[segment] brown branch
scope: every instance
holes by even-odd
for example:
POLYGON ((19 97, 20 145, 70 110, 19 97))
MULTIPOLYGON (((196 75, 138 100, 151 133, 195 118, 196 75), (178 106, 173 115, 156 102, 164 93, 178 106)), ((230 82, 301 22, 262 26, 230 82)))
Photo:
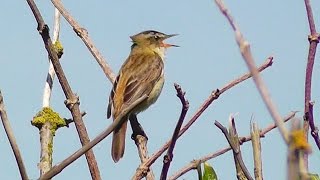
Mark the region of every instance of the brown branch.
POLYGON ((251 123, 250 132, 252 139, 252 145, 254 161, 254 170, 255 180, 263 180, 262 169, 261 149, 261 145, 260 132, 256 123, 252 122, 251 123))
MULTIPOLYGON (((233 152, 236 164, 237 166, 237 163, 240 167, 246 178, 246 179, 251 180, 253 180, 243 161, 240 148, 240 145, 238 141, 234 141, 233 138, 233 137, 237 137, 237 135, 234 123, 232 123, 232 124, 228 134, 228 132, 227 128, 226 128, 221 124, 217 121, 214 123, 222 132, 226 138, 233 152)), ((239 174, 239 172, 237 169, 237 174, 239 174)), ((233 116, 231 119, 232 119, 231 121, 233 120, 233 116)), ((239 180, 239 175, 238 178, 239 180)))
POLYGON ((173 150, 177 141, 180 130, 186 115, 189 108, 189 104, 188 100, 185 99, 185 94, 179 85, 175 83, 174 85, 177 92, 177 96, 180 100, 182 105, 182 108, 181 113, 179 119, 177 123, 171 139, 171 142, 166 155, 164 156, 162 172, 161 173, 160 180, 165 180, 167 179, 167 175, 171 162, 173 158, 173 150))
MULTIPOLYGON (((197 160, 194 160, 179 170, 171 176, 170 175, 169 180, 173 180, 177 179, 183 175, 191 170, 196 169, 198 165, 212 159, 217 157, 231 150, 231 148, 229 147, 225 147, 213 153, 207 155, 197 160)), ((272 123, 272 124, 261 130, 260 135, 261 138, 264 138, 266 134, 272 130, 273 129, 277 127, 275 123, 272 123)), ((284 123, 290 120, 294 117, 297 112, 298 111, 293 111, 295 112, 292 112, 283 118, 284 119, 283 121, 284 123)), ((241 145, 246 142, 251 141, 251 135, 248 135, 248 136, 240 138, 239 137, 240 142, 240 146, 241 145)))
MULTIPOLYGON (((60 63, 56 52, 53 47, 51 39, 49 33, 49 28, 45 23, 41 15, 39 10, 33 0, 27 0, 28 5, 29 5, 38 24, 37 28, 43 40, 46 49, 48 53, 54 67, 57 76, 66 97, 68 102, 67 106, 71 113, 73 117, 79 137, 83 146, 89 142, 89 138, 84 124, 82 118, 79 107, 79 102, 77 96, 73 93, 71 88, 67 80, 60 63)), ((90 150, 85 154, 92 179, 101 179, 100 174, 96 160, 92 150, 90 150)))
POLYGON ((320 144, 319 133, 318 135, 319 130, 315 125, 314 123, 313 108, 314 103, 313 102, 309 102, 309 117, 308 117, 310 124, 311 134, 314 139, 319 150, 320 150, 320 144))
POLYGON ((215 1, 221 12, 228 20, 231 26, 235 33, 237 43, 241 52, 241 54, 253 76, 253 79, 258 90, 263 100, 266 105, 268 110, 275 122, 276 123, 285 143, 288 144, 288 133, 281 118, 281 116, 271 98, 269 95, 267 88, 259 74, 258 69, 257 69, 250 49, 250 45, 248 41, 245 40, 240 30, 236 25, 236 24, 225 5, 224 6, 223 0, 215 0, 215 1))
MULTIPOLYGON (((137 147, 139 157, 141 161, 141 163, 143 163, 149 158, 148 153, 147 144, 148 138, 142 127, 138 121, 136 115, 131 115, 129 118, 133 133, 131 137, 134 141, 137 147)), ((151 168, 147 168, 149 169, 139 169, 146 177, 147 180, 154 180, 155 178, 154 174, 151 168)))
POLYGON ((5 108, 4 101, 1 90, 0 91, 0 116, 7 136, 13 152, 19 169, 20 175, 22 180, 29 180, 25 167, 23 161, 18 145, 14 136, 14 134, 9 121, 5 108))
POLYGON ((51 1, 55 7, 59 10, 62 15, 73 28, 76 33, 82 40, 96 60, 99 65, 102 69, 107 78, 113 83, 115 78, 115 76, 112 70, 107 62, 103 57, 102 55, 96 47, 93 42, 89 36, 88 31, 84 28, 82 28, 79 24, 63 6, 59 0, 51 0, 51 1))
MULTIPOLYGON (((251 77, 251 73, 246 73, 240 77, 228 83, 219 90, 213 91, 208 98, 200 107, 184 127, 180 130, 179 137, 185 133, 191 126, 210 105, 215 100, 222 94, 226 91, 230 89, 240 83, 250 78, 251 77)), ((144 163, 139 165, 141 166, 137 169, 143 168, 144 169, 148 169, 161 155, 164 151, 166 151, 170 144, 170 140, 169 140, 155 153, 144 163)), ((260 72, 271 66, 273 62, 273 57, 270 57, 258 68, 259 72, 260 72)), ((144 176, 140 172, 136 172, 133 178, 131 179, 142 179, 143 177, 144 176)))
POLYGON ((80 157, 90 149, 93 147, 109 135, 114 129, 119 127, 123 122, 121 121, 124 115, 125 115, 131 111, 135 106, 145 100, 148 96, 144 95, 134 102, 119 115, 118 118, 113 121, 112 124, 99 134, 91 141, 78 150, 63 161, 52 167, 52 169, 38 179, 41 180, 46 180, 51 178, 59 173, 65 168, 80 157))
MULTIPOLYGON (((309 124, 310 125, 315 123, 309 121, 312 119, 313 122, 313 116, 312 118, 308 110, 310 109, 309 104, 311 100, 311 93, 312 75, 314 62, 316 51, 317 45, 319 42, 320 36, 316 31, 313 15, 311 6, 309 0, 304 0, 309 24, 310 31, 310 35, 308 36, 309 44, 310 42, 308 55, 306 68, 305 85, 305 99, 304 104, 305 102, 304 111, 305 115, 303 127, 305 136, 308 139, 309 124)), ((307 168, 308 170, 308 157, 307 153, 304 157, 304 160, 307 168)))

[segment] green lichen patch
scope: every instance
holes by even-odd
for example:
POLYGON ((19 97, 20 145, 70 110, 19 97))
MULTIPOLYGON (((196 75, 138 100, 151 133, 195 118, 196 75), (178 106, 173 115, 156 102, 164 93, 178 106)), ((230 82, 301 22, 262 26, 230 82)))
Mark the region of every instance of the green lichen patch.
POLYGON ((48 107, 44 107, 41 111, 38 112, 31 122, 32 125, 40 129, 46 122, 49 122, 51 125, 53 131, 55 131, 60 127, 66 126, 66 122, 60 117, 58 113, 53 111, 52 109, 48 107))
POLYGON ((63 54, 63 51, 64 49, 60 41, 59 40, 57 41, 53 44, 55 50, 57 54, 59 59, 60 59, 63 54))

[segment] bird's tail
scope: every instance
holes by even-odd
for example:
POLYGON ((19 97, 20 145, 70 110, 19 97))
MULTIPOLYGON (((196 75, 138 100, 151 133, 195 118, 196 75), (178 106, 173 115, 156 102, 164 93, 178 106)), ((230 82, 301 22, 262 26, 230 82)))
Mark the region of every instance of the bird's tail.
POLYGON ((126 128, 127 130, 127 119, 123 121, 121 120, 123 123, 120 128, 116 130, 113 132, 112 147, 111 154, 113 159, 115 163, 119 161, 123 156, 125 148, 126 128))

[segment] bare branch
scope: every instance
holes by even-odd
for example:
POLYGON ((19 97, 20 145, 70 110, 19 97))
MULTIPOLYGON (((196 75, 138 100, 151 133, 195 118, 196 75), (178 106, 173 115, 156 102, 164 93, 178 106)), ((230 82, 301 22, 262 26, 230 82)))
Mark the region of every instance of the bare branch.
POLYGON ((7 115, 5 108, 4 101, 1 90, 0 91, 0 116, 7 136, 11 146, 13 152, 19 169, 20 175, 22 180, 29 180, 25 167, 23 161, 18 145, 14 136, 14 134, 9 121, 7 115))
POLYGON ((255 180, 263 180, 262 172, 262 168, 261 151, 260 133, 257 123, 251 122, 251 128, 250 126, 251 132, 250 132, 252 139, 252 146, 253 150, 254 164, 254 170, 255 180))
POLYGON ((276 123, 281 134, 286 144, 288 144, 288 133, 281 118, 280 114, 277 110, 276 107, 272 101, 271 97, 269 95, 267 88, 264 83, 256 67, 253 57, 251 53, 249 42, 245 40, 240 30, 236 25, 236 24, 225 5, 224 6, 223 0, 215 0, 216 3, 222 13, 228 20, 232 28, 235 32, 236 40, 237 42, 242 55, 250 71, 253 76, 253 79, 257 88, 265 103, 269 112, 273 118, 276 123))
MULTIPOLYGON (((217 157, 231 150, 231 148, 229 147, 225 147, 213 153, 207 155, 197 160, 194 160, 182 168, 171 176, 170 175, 169 180, 175 180, 177 179, 186 173, 193 169, 196 169, 199 164, 202 163, 203 163, 209 160, 217 157)), ((273 123, 260 131, 260 137, 265 137, 265 135, 273 129, 277 127, 275 123, 273 123)), ((283 122, 286 122, 290 120, 294 117, 297 112, 298 111, 296 111, 289 113, 286 117, 282 118, 284 119, 283 122)), ((251 135, 248 135, 248 136, 240 138, 240 145, 241 145, 246 142, 251 141, 251 135)))
MULTIPOLYGON (((68 102, 67 105, 68 109, 70 110, 74 120, 79 137, 83 146, 89 142, 89 138, 84 124, 82 118, 79 107, 79 100, 77 96, 73 93, 64 73, 58 58, 58 55, 53 47, 51 39, 49 33, 49 28, 45 23, 41 15, 39 10, 33 0, 26 0, 31 9, 33 13, 38 24, 38 30, 43 40, 46 49, 49 55, 60 83, 68 102)), ((92 179, 101 179, 100 174, 96 160, 92 150, 89 150, 86 154, 87 163, 92 177, 92 179)))
MULTIPOLYGON (((213 91, 208 98, 200 107, 184 127, 180 130, 179 137, 185 133, 191 126, 200 116, 209 106, 215 100, 223 93, 228 90, 251 77, 251 73, 246 73, 240 77, 228 83, 219 90, 213 91)), ((144 163, 139 166, 142 167, 150 167, 161 155, 164 151, 166 151, 170 144, 170 140, 169 140, 155 153, 144 163)), ((273 62, 273 58, 269 57, 258 69, 260 72, 271 66, 273 62)), ((136 172, 136 173, 133 178, 134 179, 141 179, 144 177, 143 176, 140 172, 136 172)))
POLYGON ((51 0, 51 1, 55 7, 59 10, 62 15, 73 28, 77 35, 80 37, 87 47, 96 60, 99 65, 102 69, 108 79, 113 83, 115 76, 112 70, 109 65, 98 50, 89 36, 89 35, 86 29, 82 28, 79 24, 63 6, 59 0, 51 0))
MULTIPOLYGON (((308 19, 310 31, 310 35, 308 36, 309 44, 310 42, 309 49, 306 68, 305 85, 305 105, 304 109, 305 115, 303 127, 306 139, 307 138, 308 139, 309 126, 314 125, 313 118, 309 111, 310 110, 311 92, 312 77, 314 62, 316 51, 316 49, 320 39, 320 35, 317 32, 315 26, 312 10, 310 3, 310 0, 304 0, 308 19)), ((309 155, 305 154, 304 159, 306 166, 307 170, 308 168, 308 156, 309 155)), ((315 139, 315 140, 317 144, 317 140, 315 139)))
POLYGON ((163 166, 160 178, 161 180, 165 180, 167 179, 167 175, 171 162, 173 158, 173 150, 175 146, 176 142, 178 138, 179 133, 184 120, 187 112, 189 108, 189 104, 188 100, 185 99, 185 94, 179 85, 175 83, 174 85, 177 92, 177 96, 180 100, 182 105, 182 108, 181 113, 179 119, 177 123, 171 139, 171 142, 166 155, 164 156, 163 165, 163 166))
MULTIPOLYGON (((216 120, 214 124, 222 131, 222 132, 225 136, 233 152, 235 158, 236 164, 238 164, 240 167, 246 178, 246 179, 251 180, 253 180, 243 161, 241 153, 239 141, 235 141, 234 142, 233 137, 237 137, 237 135, 236 130, 234 125, 231 126, 231 128, 228 134, 228 130, 221 124, 217 121, 216 120)), ((238 175, 239 173, 239 171, 237 169, 237 173, 238 175)), ((231 119, 232 119, 231 121, 233 120, 233 116, 231 119)), ((237 175, 238 176, 238 178, 239 180, 239 176, 237 175)), ((233 122, 232 124, 234 124, 233 122)))
MULTIPOLYGON (((133 133, 131 137, 134 140, 137 147, 139 156, 141 161, 141 163, 143 163, 149 158, 148 154, 147 143, 148 139, 147 136, 142 127, 138 121, 136 115, 132 114, 129 118, 133 133)), ((143 168, 137 170, 140 171, 145 175, 147 180, 154 180, 155 178, 154 174, 151 168, 141 169, 143 168)))

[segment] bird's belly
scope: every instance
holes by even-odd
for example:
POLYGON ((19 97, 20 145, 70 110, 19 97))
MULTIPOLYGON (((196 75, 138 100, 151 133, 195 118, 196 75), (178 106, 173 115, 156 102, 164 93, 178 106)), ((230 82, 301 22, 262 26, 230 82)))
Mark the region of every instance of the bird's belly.
POLYGON ((157 82, 152 90, 149 95, 148 98, 136 107, 134 109, 132 112, 136 114, 145 110, 151 105, 156 102, 158 98, 161 93, 164 83, 164 77, 161 77, 158 82, 157 82))

